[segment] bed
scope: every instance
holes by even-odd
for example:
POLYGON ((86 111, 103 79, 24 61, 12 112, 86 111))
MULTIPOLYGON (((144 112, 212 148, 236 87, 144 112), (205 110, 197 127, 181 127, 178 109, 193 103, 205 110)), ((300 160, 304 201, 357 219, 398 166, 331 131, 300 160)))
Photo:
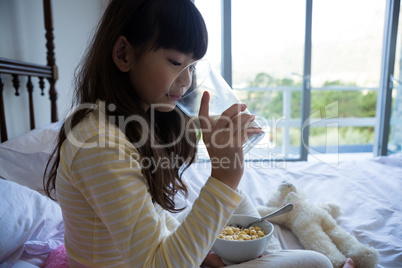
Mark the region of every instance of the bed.
MULTIPOLYGON (((49 253, 64 242, 64 226, 62 220, 60 208, 56 203, 45 197, 40 192, 41 186, 28 183, 27 188, 18 183, 25 179, 33 178, 37 179, 36 174, 41 173, 45 159, 49 158, 48 153, 39 153, 41 145, 35 148, 35 144, 45 141, 54 140, 55 137, 42 136, 28 144, 21 143, 19 138, 7 144, 8 137, 5 107, 4 91, 14 90, 17 98, 22 90, 28 90, 28 104, 20 109, 29 111, 26 115, 29 119, 29 129, 35 129, 34 98, 35 93, 45 96, 45 90, 48 91, 49 101, 49 111, 51 122, 58 122, 57 105, 57 97, 56 82, 58 78, 58 71, 55 58, 51 0, 43 0, 44 31, 46 52, 43 56, 48 64, 42 65, 32 62, 26 62, 8 58, 0 58, 0 136, 1 140, 0 159, 0 216, 0 267, 10 267, 14 266, 33 267, 43 266, 49 253), (6 86, 11 83, 10 89, 6 86), (21 153, 20 149, 27 150, 21 153), (29 169, 29 173, 23 173, 29 169)), ((29 43, 32 40, 25 40, 29 43)))
MULTIPOLYGON (((255 205, 264 205, 283 180, 292 183, 306 194, 312 203, 329 201, 339 205, 343 213, 337 220, 338 224, 355 236, 360 242, 373 246, 380 254, 380 262, 378 267, 402 267, 402 154, 393 155, 360 160, 346 161, 335 164, 320 162, 282 162, 278 163, 260 162, 247 162, 244 176, 239 187, 248 194, 255 205)), ((2 215, 0 222, 0 234, 2 238, 8 235, 8 240, 0 239, 0 267, 33 267, 43 267, 48 254, 63 243, 63 223, 60 209, 55 202, 42 195, 42 175, 53 145, 62 122, 56 122, 29 132, 19 137, 0 144, 0 175, 4 180, 0 180, 0 207, 2 215), (5 249, 12 252, 5 256, 5 249), (14 242, 6 243, 14 238, 14 242), (14 236, 9 238, 11 232, 14 236)), ((178 206, 186 205, 190 207, 208 176, 210 163, 202 160, 195 163, 185 172, 184 177, 190 189, 188 199, 178 196, 177 202, 178 206)), ((286 227, 276 225, 281 247, 287 249, 303 248, 296 238, 286 227)), ((180 213, 174 216, 180 217, 180 213)))
MULTIPOLYGON (((28 77, 27 87, 31 97, 33 85, 32 80, 37 77, 40 89, 44 89, 43 80, 48 79, 51 121, 45 127, 35 128, 34 104, 30 96, 29 103, 30 131, 19 137, 8 140, 6 125, 14 122, 5 122, 4 102, 2 94, 3 88, 0 80, 0 127, 1 131, 0 160, 0 267, 44 267, 48 256, 64 243, 64 227, 60 208, 58 204, 43 195, 42 177, 56 138, 63 121, 58 121, 56 100, 57 96, 55 84, 57 79, 52 30, 50 0, 44 0, 45 24, 48 52, 47 56, 48 64, 44 66, 5 59, 0 59, 0 76, 10 75, 15 79, 14 87, 18 84, 18 77, 23 76, 28 77)), ((246 170, 239 187, 248 194, 254 205, 264 205, 283 180, 295 185, 313 202, 332 202, 339 205, 343 213, 337 220, 338 224, 353 235, 361 242, 376 248, 380 255, 379 267, 402 267, 402 154, 334 163, 317 161, 301 162, 246 162, 246 170)), ((178 206, 186 205, 190 207, 209 175, 210 163, 201 158, 185 172, 184 178, 189 187, 188 199, 178 196, 177 201, 178 206)), ((276 225, 277 235, 282 249, 292 249, 303 248, 296 237, 285 227, 276 225)), ((180 219, 184 212, 174 215, 180 219)))

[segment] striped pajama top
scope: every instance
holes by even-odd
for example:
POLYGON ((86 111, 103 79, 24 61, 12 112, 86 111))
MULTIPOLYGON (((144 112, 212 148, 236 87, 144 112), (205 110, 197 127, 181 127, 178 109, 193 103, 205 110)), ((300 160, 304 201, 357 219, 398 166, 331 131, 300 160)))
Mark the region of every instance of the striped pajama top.
POLYGON ((61 206, 65 225, 65 244, 70 265, 76 267, 198 267, 206 256, 219 232, 223 228, 242 199, 240 194, 211 176, 206 182, 186 219, 180 225, 171 214, 152 201, 146 180, 141 172, 139 153, 116 126, 108 123, 104 114, 99 110, 94 110, 85 117, 70 133, 61 148, 61 157, 56 180, 57 198, 61 206))

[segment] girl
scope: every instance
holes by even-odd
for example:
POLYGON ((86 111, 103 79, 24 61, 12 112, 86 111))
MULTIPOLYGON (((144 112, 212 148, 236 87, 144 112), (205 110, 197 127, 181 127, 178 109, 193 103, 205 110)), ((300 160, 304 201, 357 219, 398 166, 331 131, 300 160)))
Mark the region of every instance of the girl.
MULTIPOLYGON (((54 151, 55 161, 48 160, 49 175, 45 185, 48 196, 55 190, 62 210, 65 227, 65 243, 71 267, 197 267, 203 264, 214 267, 224 266, 219 257, 210 252, 213 242, 243 199, 242 193, 236 190, 243 172, 243 167, 234 161, 243 158, 242 145, 248 137, 262 130, 251 128, 236 132, 230 130, 241 129, 253 120, 253 116, 242 114, 239 120, 220 120, 212 127, 208 112, 209 95, 204 95, 200 109, 202 136, 212 160, 225 160, 225 165, 212 165, 211 175, 184 221, 180 224, 168 212, 179 212, 184 208, 176 208, 173 197, 178 192, 187 193, 187 189, 181 177, 182 173, 194 160, 196 151, 195 144, 198 137, 191 122, 170 100, 167 92, 171 81, 185 66, 203 57, 207 48, 207 31, 201 15, 190 0, 112 0, 109 5, 99 25, 95 36, 76 77, 75 102, 78 106, 66 120, 60 132, 57 145, 54 151), (230 146, 221 148, 228 140, 232 141, 230 146), (183 125, 190 126, 183 130, 183 125)), ((249 262, 251 266, 256 260, 264 267, 296 264, 300 267, 300 256, 304 256, 306 267, 331 267, 329 261, 321 255, 303 250, 303 254, 281 252, 271 260, 268 256, 249 262)), ((223 113, 227 118, 232 119, 245 109, 245 105, 235 104, 223 113)))

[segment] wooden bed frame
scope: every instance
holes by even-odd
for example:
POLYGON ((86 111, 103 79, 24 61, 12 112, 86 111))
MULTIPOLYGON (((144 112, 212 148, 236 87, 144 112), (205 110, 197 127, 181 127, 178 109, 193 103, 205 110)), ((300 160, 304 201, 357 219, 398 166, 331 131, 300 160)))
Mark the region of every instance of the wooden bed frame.
POLYGON ((11 75, 14 89, 15 89, 15 95, 19 97, 19 89, 20 85, 19 76, 26 76, 28 79, 26 86, 29 96, 29 106, 30 128, 35 129, 35 123, 33 97, 33 92, 34 86, 32 82, 32 77, 37 77, 39 80, 39 87, 41 90, 41 95, 44 95, 45 79, 49 80, 49 96, 51 104, 51 122, 58 122, 57 103, 56 105, 57 95, 55 84, 58 78, 58 70, 55 62, 53 26, 52 15, 51 0, 43 0, 44 20, 47 54, 47 65, 39 65, 10 59, 0 58, 0 127, 1 143, 8 139, 5 115, 4 102, 3 96, 4 86, 2 78, 2 74, 11 75))

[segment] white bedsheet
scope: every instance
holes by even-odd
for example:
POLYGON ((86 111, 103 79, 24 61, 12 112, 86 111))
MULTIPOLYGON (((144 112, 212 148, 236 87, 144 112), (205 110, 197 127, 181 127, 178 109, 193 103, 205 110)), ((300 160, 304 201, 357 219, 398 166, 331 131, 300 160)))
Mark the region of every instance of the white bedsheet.
MULTIPOLYGON (((366 160, 341 162, 336 167, 320 162, 290 162, 273 164, 259 162, 247 163, 245 173, 239 187, 248 194, 252 202, 256 205, 264 205, 276 190, 279 184, 285 180, 293 184, 307 196, 311 202, 316 203, 329 201, 338 204, 344 213, 337 220, 340 225, 355 236, 360 242, 371 245, 379 251, 381 257, 379 267, 402 267, 402 154, 386 157, 382 157, 366 160)), ((185 181, 190 185, 188 200, 184 201, 178 197, 178 201, 189 204, 198 196, 198 192, 210 174, 210 166, 208 162, 203 162, 192 165, 185 173, 185 181)), ((285 227, 276 226, 276 234, 283 248, 288 249, 302 248, 296 237, 285 227)), ((38 267, 37 259, 22 258, 14 267, 38 267)), ((185 212, 176 216, 181 217, 185 212)))
MULTIPOLYGON (((335 166, 320 162, 290 162, 273 164, 257 162, 247 163, 244 175, 239 187, 247 193, 255 205, 264 205, 276 190, 280 183, 285 180, 293 184, 307 196, 312 203, 330 202, 338 204, 341 208, 343 215, 337 218, 337 222, 346 230, 353 234, 360 242, 371 245, 380 252, 380 263, 378 267, 402 267, 402 154, 385 157, 380 157, 367 160, 341 162, 335 166)), ((205 161, 191 166, 185 173, 185 179, 190 186, 189 201, 193 201, 210 173, 210 165, 205 161)), ((301 248, 296 238, 285 228, 280 229, 280 240, 283 248, 301 248)))

